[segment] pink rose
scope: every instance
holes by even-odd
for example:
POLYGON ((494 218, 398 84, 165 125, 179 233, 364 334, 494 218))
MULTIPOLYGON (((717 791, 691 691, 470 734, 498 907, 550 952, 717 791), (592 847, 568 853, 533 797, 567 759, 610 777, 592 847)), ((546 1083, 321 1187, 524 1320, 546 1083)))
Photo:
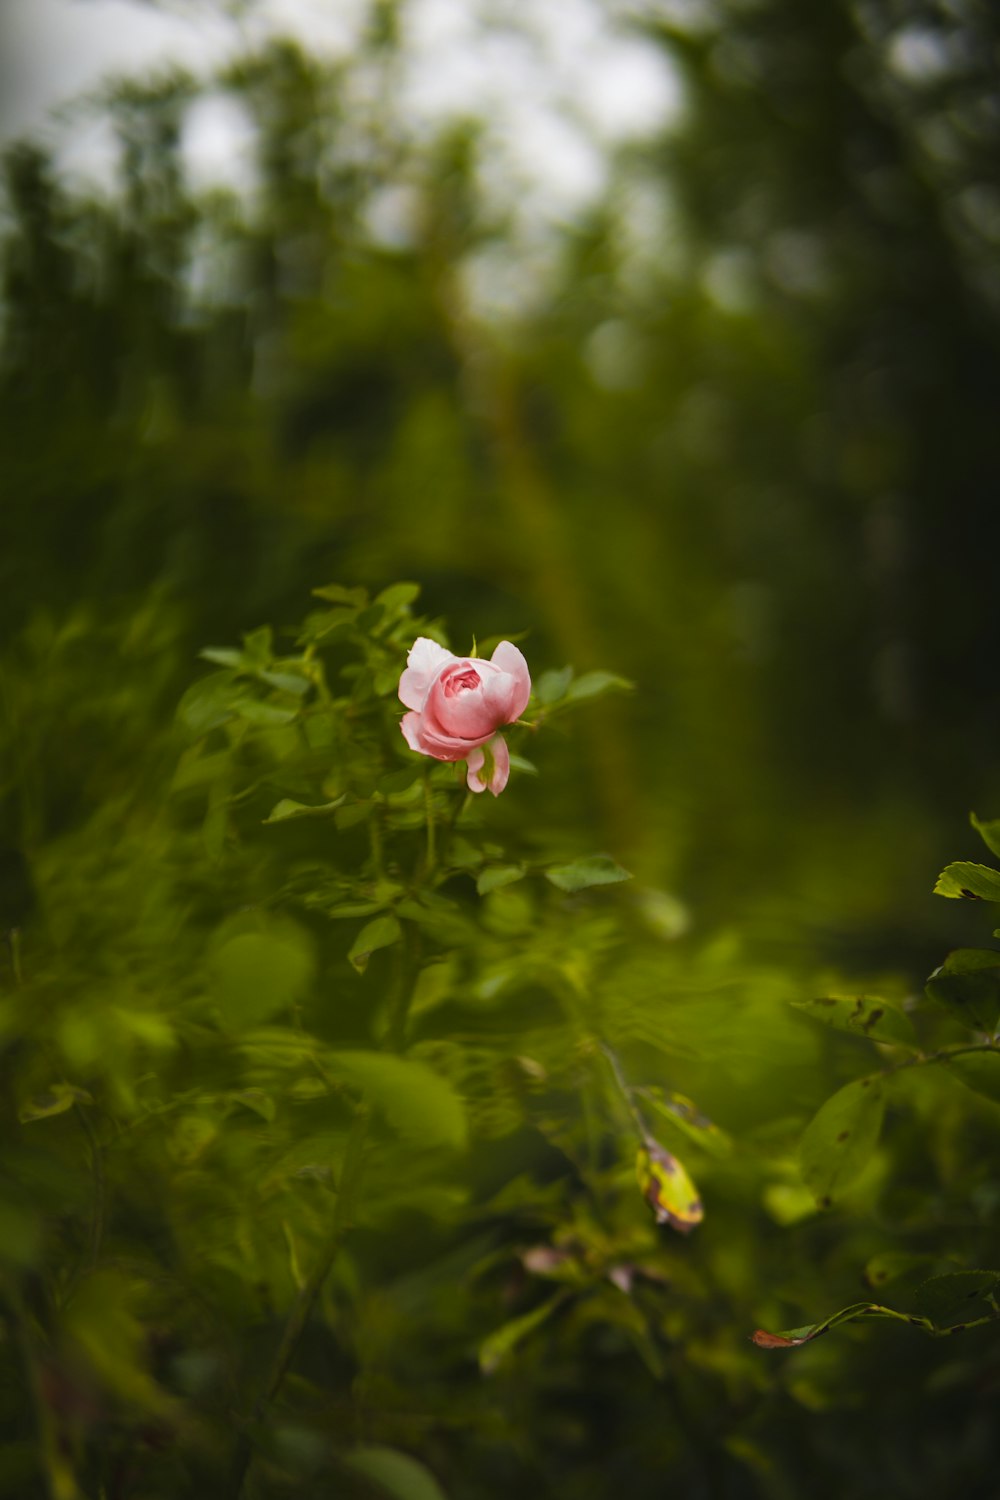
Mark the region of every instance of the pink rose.
POLYGON ((403 717, 400 728, 411 749, 444 762, 467 761, 467 787, 476 794, 488 788, 496 797, 508 783, 510 760, 507 745, 496 729, 517 719, 524 710, 532 690, 529 671, 522 653, 508 640, 498 644, 490 661, 474 658, 458 658, 429 638, 419 637, 411 648, 398 687, 399 698, 410 711, 403 717))

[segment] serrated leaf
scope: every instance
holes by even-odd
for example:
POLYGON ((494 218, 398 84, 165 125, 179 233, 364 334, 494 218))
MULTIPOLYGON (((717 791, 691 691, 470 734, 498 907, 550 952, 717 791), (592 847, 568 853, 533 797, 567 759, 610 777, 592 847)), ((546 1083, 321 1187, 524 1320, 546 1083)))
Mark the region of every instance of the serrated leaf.
POLYGON ((641 1193, 653 1211, 657 1223, 666 1224, 682 1233, 688 1233, 702 1221, 704 1212, 697 1190, 681 1162, 653 1140, 647 1140, 637 1150, 636 1171, 641 1193))
POLYGON ((561 890, 572 893, 591 887, 617 883, 631 879, 631 874, 606 854, 577 859, 567 864, 551 867, 545 871, 546 878, 561 890))
POLYGON ((281 799, 262 822, 269 824, 307 818, 321 818, 329 815, 342 806, 346 798, 346 793, 328 803, 311 805, 300 803, 292 799, 281 799))
POLYGON ((463 1147, 466 1139, 466 1120, 462 1102, 448 1081, 424 1063, 416 1059, 360 1050, 328 1053, 329 1067, 362 1090, 402 1135, 428 1146, 463 1147))
POLYGON ((482 871, 476 881, 478 895, 485 895, 492 891, 508 886, 521 880, 526 873, 523 867, 519 865, 490 866, 482 871))
POLYGON ((964 1024, 977 1031, 994 1032, 1000 1019, 1000 951, 979 949, 958 949, 949 954, 942 965, 931 974, 925 987, 927 996, 945 1007, 964 1024))
POLYGON ((1000 871, 977 863, 967 862, 955 862, 947 866, 938 878, 934 888, 935 893, 946 897, 1000 902, 1000 871))
POLYGON ((886 1001, 873 996, 827 996, 807 1000, 790 1002, 794 1007, 831 1028, 877 1041, 913 1045, 914 1037, 912 1025, 908 1017, 886 1001))
POLYGON ((344 1462, 374 1484, 391 1500, 446 1500, 445 1494, 427 1468, 409 1455, 387 1447, 373 1445, 356 1449, 345 1457, 344 1462))
POLYGON ((883 1091, 878 1078, 863 1078, 845 1086, 824 1103, 805 1130, 800 1143, 799 1156, 803 1178, 821 1207, 828 1207, 865 1167, 879 1139, 884 1109, 883 1091))
POLYGON ((988 820, 980 820, 973 811, 970 815, 970 824, 980 835, 992 853, 1000 858, 1000 819, 988 820))
POLYGON ((945 1273, 931 1277, 916 1289, 913 1298, 914 1311, 928 1318, 938 1329, 957 1329, 974 1319, 981 1317, 986 1310, 985 1300, 1000 1285, 1000 1272, 985 1270, 965 1270, 945 1273))
POLYGON ((402 938, 402 928, 397 918, 392 914, 386 914, 376 918, 365 925, 355 939, 348 953, 348 959, 359 974, 366 971, 371 954, 394 944, 402 938))

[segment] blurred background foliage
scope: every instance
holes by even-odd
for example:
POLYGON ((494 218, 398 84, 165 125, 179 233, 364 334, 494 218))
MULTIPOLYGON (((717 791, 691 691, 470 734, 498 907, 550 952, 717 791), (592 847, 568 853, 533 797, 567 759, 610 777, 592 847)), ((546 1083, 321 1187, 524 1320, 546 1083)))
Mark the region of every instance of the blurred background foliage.
MULTIPOLYGON (((769 1168, 721 1166, 705 1223, 663 1269, 698 1312, 668 1327, 670 1378, 579 1311, 443 1418, 467 1374, 456 1360, 518 1296, 464 1276, 482 1247, 422 1224, 423 1276, 408 1293, 399 1250, 371 1232, 365 1351, 317 1347, 315 1380, 338 1393, 337 1432, 352 1434, 347 1389, 390 1411, 408 1384, 432 1381, 438 1416, 384 1421, 374 1436, 423 1453, 456 1498, 506 1494, 514 1484, 541 1495, 659 1494, 668 1476, 692 1495, 925 1495, 946 1484, 986 1497, 997 1364, 985 1337, 961 1357, 894 1327, 835 1334, 791 1357, 750 1350, 744 1337, 778 1297, 777 1328, 852 1300, 863 1263, 906 1225, 936 1255, 949 1236, 988 1265, 994 1106, 919 1086, 897 1125, 889 1197, 867 1178, 851 1228, 805 1211, 787 1141, 856 1065, 783 1008, 823 987, 884 987, 902 1001, 955 943, 986 938, 981 913, 930 895, 947 857, 981 857, 965 814, 1000 807, 994 667, 1000 618, 990 606, 998 535, 1000 19, 981 0, 694 0, 607 13, 668 63, 683 87, 681 118, 607 152, 605 189, 584 213, 531 222, 496 185, 496 144, 486 117, 417 130, 397 84, 407 45, 407 5, 376 3, 355 55, 330 63, 289 40, 241 56, 211 81, 175 72, 112 84, 88 107, 110 122, 122 147, 115 191, 84 191, 37 142, 9 145, 4 161, 0 603, 0 915, 37 974, 31 1024, 44 1037, 51 1005, 64 1067, 127 1118, 137 1075, 173 1056, 172 1007, 196 989, 220 923, 285 880, 228 835, 165 807, 181 746, 173 709, 199 672, 196 654, 271 621, 285 645, 314 585, 421 582, 421 608, 447 623, 453 647, 516 634, 533 668, 608 668, 636 683, 538 738, 539 780, 518 779, 491 813, 502 832, 569 857, 606 849, 642 881, 609 972, 600 930, 552 916, 547 934, 617 985, 641 1072, 656 1004, 674 1056, 666 1078, 735 1132, 771 1131, 769 1168), (184 120, 204 96, 232 101, 251 124, 253 187, 198 191, 185 176, 184 120), (439 1312, 431 1346, 421 1305, 439 1312)), ((71 1161, 86 1143, 74 1103, 33 1127, 66 1134, 54 1158, 17 1146, 4 1234, 30 1313, 49 1216, 88 1217, 71 1161)), ((137 1177, 196 1161, 206 1143, 172 1137, 120 1186, 140 1241, 156 1217, 137 1177)), ((128 1351, 161 1314, 107 1288, 90 1303, 120 1309, 105 1341, 131 1370, 128 1351)), ((12 1110, 53 1081, 23 1038, 8 1050, 12 1110)), ((556 1167, 543 1155, 528 1205, 497 1212, 501 1244, 541 1217, 556 1167)), ((186 1494, 180 1473, 146 1490, 126 1454, 106 1495, 186 1494)), ((530 916, 512 898, 493 937, 524 944, 530 916)), ((482 35, 531 36, 515 9, 481 17, 482 35)), ((28 1495, 32 1459, 15 1446, 7 1492, 28 1495)), ((298 1492, 320 1456, 296 1427, 298 1492)), ((195 1223, 208 1178, 170 1211, 195 1223)), ((167 1419, 151 1389, 140 1391, 153 1436, 167 1419)), ((68 1386, 69 1427, 98 1419, 68 1386)), ((6 1413, 18 1418, 17 1362, 7 1368, 6 1413)), ((253 1321, 212 1287, 216 1317, 253 1321)), ((264 1267, 265 1301, 290 1289, 264 1267)), ((496 1082, 464 1087, 484 1108, 496 1082)), ((336 1282, 328 1323, 353 1291, 336 1282)), ((221 1174, 248 1169, 234 1145, 221 1174)), ((91 1337, 78 1297, 76 1344, 91 1337)), ((600 1265, 594 1227, 578 1231, 600 1265)), ((171 1295, 150 1276, 146 1299, 171 1295)))

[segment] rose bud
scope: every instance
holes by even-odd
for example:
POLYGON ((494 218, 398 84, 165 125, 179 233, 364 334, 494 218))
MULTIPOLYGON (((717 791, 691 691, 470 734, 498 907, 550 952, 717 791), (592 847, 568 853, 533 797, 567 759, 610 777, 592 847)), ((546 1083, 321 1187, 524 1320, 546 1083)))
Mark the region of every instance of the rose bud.
POLYGON ((429 638, 419 637, 408 652, 407 665, 400 678, 398 696, 410 711, 402 719, 400 729, 412 750, 444 762, 466 761, 468 789, 478 793, 488 788, 496 797, 508 783, 510 760, 506 743, 496 730, 516 720, 524 710, 532 690, 529 671, 522 653, 511 642, 503 641, 496 648, 490 660, 457 657, 429 638))

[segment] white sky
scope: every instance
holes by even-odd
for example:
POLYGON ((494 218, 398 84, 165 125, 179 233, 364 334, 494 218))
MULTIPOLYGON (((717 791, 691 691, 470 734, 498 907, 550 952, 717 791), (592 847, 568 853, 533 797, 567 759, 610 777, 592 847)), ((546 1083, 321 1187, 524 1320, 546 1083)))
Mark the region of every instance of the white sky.
MULTIPOLYGON (((495 171, 554 195, 554 211, 571 212, 598 192, 604 179, 602 147, 677 121, 683 106, 681 80, 664 55, 615 22, 610 11, 624 0, 495 0, 489 13, 509 24, 484 30, 479 20, 490 0, 407 0, 403 14, 409 64, 402 97, 417 126, 472 112, 488 120, 496 152, 495 171)), ((0 0, 0 143, 22 133, 43 134, 56 145, 67 170, 106 181, 114 163, 110 135, 76 115, 53 117, 57 107, 93 88, 109 73, 140 74, 178 63, 203 76, 242 48, 276 32, 292 33, 318 53, 348 55, 367 12, 366 0, 254 0, 239 26, 213 5, 181 0, 157 7, 135 0, 0 0)), ((249 152, 246 126, 235 109, 216 99, 193 110, 185 142, 195 180, 244 184, 249 152)))

